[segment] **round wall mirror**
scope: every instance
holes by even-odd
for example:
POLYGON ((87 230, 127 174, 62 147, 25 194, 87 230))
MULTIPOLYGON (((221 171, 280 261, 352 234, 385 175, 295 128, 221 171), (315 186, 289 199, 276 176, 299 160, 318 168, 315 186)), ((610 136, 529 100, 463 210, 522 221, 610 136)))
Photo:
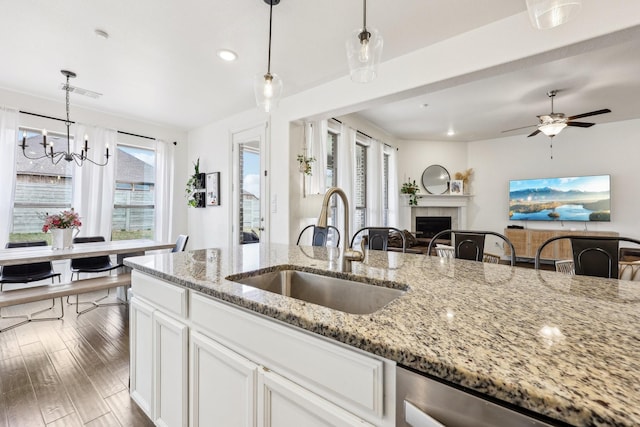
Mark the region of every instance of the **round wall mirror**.
POLYGON ((443 194, 449 191, 450 174, 445 167, 438 165, 429 165, 424 171, 422 175, 422 184, 429 194, 443 194))

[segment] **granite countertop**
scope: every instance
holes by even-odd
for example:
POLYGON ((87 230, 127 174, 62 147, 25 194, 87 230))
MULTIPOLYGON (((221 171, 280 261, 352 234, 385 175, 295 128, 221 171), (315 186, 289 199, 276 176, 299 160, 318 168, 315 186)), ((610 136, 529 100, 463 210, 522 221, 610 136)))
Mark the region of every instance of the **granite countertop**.
POLYGON ((445 380, 572 425, 607 425, 640 426, 640 283, 578 276, 493 264, 393 252, 369 251, 363 263, 353 263, 352 274, 375 284, 388 280, 408 287, 407 293, 372 314, 360 315, 350 314, 244 286, 225 280, 227 276, 275 266, 287 266, 310 271, 322 270, 341 277, 338 249, 334 248, 254 244, 232 249, 211 249, 127 258, 124 263, 141 271, 347 344, 445 380))

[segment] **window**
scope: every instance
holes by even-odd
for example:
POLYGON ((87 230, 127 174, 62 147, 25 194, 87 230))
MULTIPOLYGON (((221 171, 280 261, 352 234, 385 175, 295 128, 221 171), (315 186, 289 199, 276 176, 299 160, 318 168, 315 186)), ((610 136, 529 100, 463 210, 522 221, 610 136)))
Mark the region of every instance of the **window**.
MULTIPOLYGON (((54 213, 71 208, 72 200, 72 174, 74 166, 73 162, 60 161, 57 165, 52 163, 51 158, 44 158, 33 160, 26 158, 16 143, 16 177, 13 214, 12 219, 12 230, 9 236, 9 241, 23 241, 46 240, 50 243, 51 233, 43 234, 42 229, 44 217, 47 213, 54 213)), ((42 132, 38 130, 21 127, 18 133, 19 144, 24 136, 27 147, 26 152, 30 157, 38 157, 44 155, 42 132)), ((48 147, 52 146, 54 151, 67 151, 67 139, 66 135, 49 132, 47 139, 48 147)))
POLYGON ((242 190, 239 208, 240 238, 240 244, 258 243, 260 239, 261 225, 261 205, 260 200, 261 192, 260 169, 260 146, 259 141, 251 141, 239 144, 239 188, 242 190))
POLYGON ((152 240, 154 236, 155 210, 155 150, 118 144, 116 152, 116 161, 115 184, 114 207, 112 219, 112 240, 118 240, 148 238, 152 240))
POLYGON ((355 185, 354 204, 355 208, 354 227, 354 231, 366 226, 367 192, 367 182, 366 178, 367 164, 367 147, 363 144, 359 142, 356 142, 355 153, 355 185))

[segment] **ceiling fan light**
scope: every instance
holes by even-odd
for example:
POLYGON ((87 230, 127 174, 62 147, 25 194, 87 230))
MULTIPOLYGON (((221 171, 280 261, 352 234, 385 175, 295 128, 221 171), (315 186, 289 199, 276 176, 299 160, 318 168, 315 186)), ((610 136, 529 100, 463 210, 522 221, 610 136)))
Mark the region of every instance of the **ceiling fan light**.
POLYGON ((527 8, 532 25, 537 29, 549 29, 565 23, 574 17, 581 10, 582 0, 526 0, 527 8))
POLYGON ((538 129, 546 135, 550 137, 552 137, 560 133, 567 125, 566 123, 548 123, 550 124, 545 124, 540 126, 538 129))

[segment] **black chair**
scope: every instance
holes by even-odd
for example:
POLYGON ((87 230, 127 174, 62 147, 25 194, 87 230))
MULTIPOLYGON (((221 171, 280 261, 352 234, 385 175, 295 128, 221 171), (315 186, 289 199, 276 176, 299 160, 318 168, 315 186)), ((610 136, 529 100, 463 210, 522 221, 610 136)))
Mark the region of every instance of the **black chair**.
MULTIPOLYGON (((61 273, 55 273, 51 261, 33 263, 7 266, 1 267, 0 274, 0 292, 4 291, 3 286, 5 283, 12 284, 23 284, 51 278, 51 284, 55 283, 53 278, 57 277, 60 284, 61 273)), ((32 316, 51 310, 55 307, 55 299, 52 300, 52 305, 46 308, 32 313, 21 315, 4 316, 0 312, 0 318, 5 319, 23 319, 18 322, 0 329, 1 332, 26 324, 32 321, 60 320, 64 315, 64 309, 61 296, 60 299, 61 315, 50 317, 41 317, 37 318, 32 316)), ((31 242, 10 242, 5 245, 6 249, 42 246, 47 246, 47 241, 33 241, 31 242)))
POLYGON ((390 232, 396 232, 401 236, 402 242, 402 253, 406 252, 406 240, 404 232, 394 227, 364 227, 355 232, 348 247, 352 248, 357 236, 362 232, 367 231, 367 240, 366 247, 370 250, 375 250, 388 251, 388 246, 390 232))
MULTIPOLYGON (((51 261, 35 263, 5 266, 0 270, 0 291, 3 291, 3 285, 6 283, 27 283, 51 278, 53 284, 56 276, 59 283, 61 274, 54 272, 51 261)), ((47 241, 34 241, 30 242, 10 242, 6 244, 6 248, 19 248, 39 246, 47 246, 47 241)))
MULTIPOLYGON (((97 273, 111 271, 124 266, 123 264, 112 264, 110 256, 106 255, 101 256, 82 258, 75 258, 71 260, 72 280, 74 272, 77 275, 78 280, 80 273, 97 273)), ((101 236, 94 236, 90 237, 77 237, 72 240, 74 244, 97 242, 105 242, 105 238, 101 236)))
POLYGON ((439 239, 450 233, 454 249, 454 258, 463 259, 481 262, 487 260, 484 251, 486 236, 491 235, 498 237, 508 244, 511 252, 511 259, 510 264, 514 267, 516 259, 515 250, 513 245, 507 237, 499 233, 488 231, 462 230, 450 230, 441 231, 432 237, 428 247, 427 254, 431 255, 435 242, 439 239))
POLYGON ((640 240, 625 237, 613 236, 577 236, 567 235, 565 236, 556 236, 548 239, 540 245, 536 253, 535 260, 535 268, 539 270, 542 251, 550 244, 562 239, 567 239, 571 242, 574 269, 575 275, 582 275, 607 278, 619 278, 619 242, 625 242, 640 245, 640 240))
MULTIPOLYGON (((83 258, 75 258, 71 260, 72 281, 74 272, 79 280, 80 273, 98 273, 112 271, 124 266, 124 263, 112 264, 110 256, 106 255, 93 257, 83 258)), ((79 301, 80 295, 76 295, 76 312, 78 315, 83 314, 98 307, 116 305, 126 304, 126 302, 98 303, 111 295, 109 288, 106 295, 94 301, 79 301), (93 306, 79 312, 78 304, 90 304, 93 306)), ((104 236, 92 236, 90 237, 77 237, 73 239, 73 243, 77 244, 99 242, 105 242, 104 236)), ((67 303, 71 304, 69 295, 67 297, 67 303)))
POLYGON ((335 234, 336 238, 336 242, 335 246, 338 247, 340 242, 340 235, 339 231, 336 227, 329 225, 325 228, 326 227, 319 227, 313 224, 307 226, 303 228, 299 235, 297 240, 296 245, 299 245, 301 239, 305 231, 311 228, 313 229, 312 242, 312 246, 326 246, 328 241, 330 231, 333 230, 335 234))
POLYGON ((183 252, 185 249, 189 236, 187 235, 179 235, 176 241, 176 245, 172 248, 171 252, 173 253, 178 252, 183 252))

